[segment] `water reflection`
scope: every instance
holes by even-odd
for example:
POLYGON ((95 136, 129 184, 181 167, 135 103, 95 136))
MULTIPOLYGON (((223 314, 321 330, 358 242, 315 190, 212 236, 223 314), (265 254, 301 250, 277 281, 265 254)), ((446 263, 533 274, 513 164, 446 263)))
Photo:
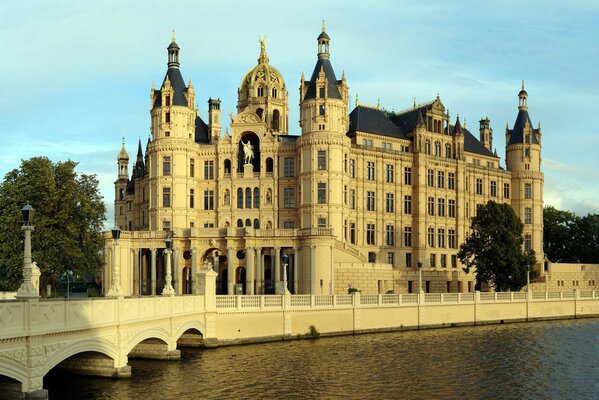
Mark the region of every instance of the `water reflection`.
POLYGON ((523 324, 516 324, 375 334, 230 347, 205 350, 195 349, 183 350, 181 362, 131 360, 133 379, 117 381, 52 373, 44 382, 51 399, 141 399, 258 398, 329 399, 342 397, 356 399, 404 398, 409 399, 453 398, 466 399, 496 398, 509 399, 574 399, 595 398, 599 390, 599 371, 596 365, 599 354, 599 320, 577 320, 523 324))

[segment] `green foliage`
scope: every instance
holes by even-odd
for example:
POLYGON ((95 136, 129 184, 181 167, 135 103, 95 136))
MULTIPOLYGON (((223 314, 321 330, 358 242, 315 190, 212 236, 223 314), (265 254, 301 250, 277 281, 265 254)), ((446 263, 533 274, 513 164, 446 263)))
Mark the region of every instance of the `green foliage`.
POLYGON ((589 214, 584 217, 579 217, 575 213, 568 211, 558 210, 550 206, 544 208, 543 218, 544 228, 544 250, 548 259, 553 262, 576 263, 599 263, 599 215, 595 214, 589 214))
POLYGON ((320 336, 320 334, 319 332, 314 325, 310 325, 309 330, 305 335, 307 337, 312 338, 316 338, 320 336))
POLYGON ((61 274, 70 270, 77 276, 98 271, 103 265, 102 251, 104 246, 101 232, 105 218, 106 209, 98 189, 98 181, 95 175, 78 174, 75 170, 77 163, 72 161, 54 163, 45 157, 36 157, 29 160, 22 160, 20 168, 9 171, 0 185, 0 290, 16 290, 22 281, 23 247, 22 216, 20 210, 27 203, 31 204, 36 210, 32 235, 32 259, 36 262, 42 273, 40 284, 42 288, 48 283, 55 286, 61 274))
MULTIPOLYGON (((465 266, 464 271, 468 273, 471 268, 475 268, 478 283, 487 282, 495 286, 496 291, 519 291, 526 283, 526 277, 528 268, 536 263, 534 251, 523 252, 523 224, 515 214, 510 205, 504 203, 500 204, 490 200, 486 205, 480 205, 477 211, 477 215, 472 219, 471 226, 472 233, 460 247, 458 257, 465 266)), ((531 268, 530 278, 532 279, 538 275, 537 271, 531 268)))
POLYGON ((358 288, 350 287, 348 289, 348 294, 352 294, 357 292, 361 292, 358 288))

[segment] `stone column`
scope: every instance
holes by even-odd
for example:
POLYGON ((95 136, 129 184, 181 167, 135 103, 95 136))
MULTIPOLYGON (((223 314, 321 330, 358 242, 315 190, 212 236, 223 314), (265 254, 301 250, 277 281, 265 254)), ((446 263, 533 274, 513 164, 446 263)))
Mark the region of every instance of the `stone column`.
POLYGON ((280 274, 281 270, 280 251, 280 247, 275 247, 274 250, 274 263, 271 262, 271 269, 274 268, 274 282, 275 294, 279 294, 280 290, 280 274))
POLYGON ((332 244, 330 247, 330 264, 331 262, 330 269, 330 287, 329 294, 332 295, 334 294, 334 272, 335 274, 334 265, 334 248, 332 244))
POLYGON ((246 295, 253 295, 254 293, 255 270, 254 259, 254 253, 255 255, 254 248, 246 248, 246 255, 247 259, 246 264, 246 295))
POLYGON ((182 280, 183 282, 181 271, 179 257, 180 252, 178 248, 174 248, 173 251, 172 275, 173 283, 173 287, 176 294, 182 294, 182 280))
POLYGON ((165 282, 164 287, 162 291, 162 296, 172 296, 176 293, 172 285, 172 275, 171 266, 172 250, 167 248, 164 253, 165 265, 166 266, 165 270, 165 282))
POLYGON ((227 273, 228 271, 227 280, 227 294, 232 295, 234 294, 234 284, 235 272, 233 256, 233 248, 228 246, 227 251, 227 273))
POLYGON ((133 251, 134 262, 132 263, 134 271, 133 272, 133 295, 140 295, 140 270, 141 266, 140 257, 140 249, 136 247, 133 251))
POLYGON ((156 257, 157 249, 152 247, 151 252, 151 284, 150 282, 151 290, 151 295, 154 296, 156 295, 156 257))
POLYGON ((263 274, 262 270, 263 268, 263 264, 261 258, 261 247, 260 249, 259 247, 255 249, 255 253, 256 275, 256 294, 263 294, 263 274))
POLYGON ((320 291, 319 283, 316 276, 316 246, 312 245, 310 248, 310 279, 311 285, 310 290, 310 294, 323 294, 320 291))
POLYGON ((191 285, 191 293, 193 294, 197 294, 198 289, 196 286, 197 278, 196 280, 196 275, 198 271, 197 264, 197 248, 193 247, 191 250, 191 279, 192 281, 190 287, 191 285))
POLYGON ((262 289, 262 294, 265 294, 266 291, 265 286, 265 253, 264 251, 260 251, 260 266, 261 264, 260 278, 262 289))
POLYGON ((293 272, 294 270, 293 284, 294 294, 298 294, 299 292, 299 278, 298 273, 299 273, 298 269, 299 261, 299 251, 298 247, 294 247, 293 272))

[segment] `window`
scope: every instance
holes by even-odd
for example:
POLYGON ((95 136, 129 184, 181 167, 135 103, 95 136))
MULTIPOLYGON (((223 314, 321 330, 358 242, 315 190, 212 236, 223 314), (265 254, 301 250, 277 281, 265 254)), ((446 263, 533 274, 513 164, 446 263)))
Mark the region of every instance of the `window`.
POLYGON ((190 168, 189 173, 190 177, 195 177, 195 161, 192 157, 190 160, 190 168))
POLYGON ((386 206, 385 208, 387 213, 393 213, 394 211, 394 194, 392 193, 386 193, 386 206))
POLYGON ((354 178, 355 176, 355 160, 351 159, 349 163, 349 174, 351 178, 354 178))
POLYGON ((387 246, 393 246, 394 244, 394 226, 392 225, 386 225, 386 229, 385 242, 387 246))
POLYGON ((286 208, 295 208, 295 188, 284 188, 284 202, 283 207, 286 208))
POLYGON ((356 226, 355 222, 351 222, 350 225, 350 243, 355 244, 356 242, 356 238, 355 234, 356 230, 356 226))
POLYGON ((163 157, 163 175, 166 176, 170 176, 171 174, 171 158, 169 157, 163 157))
POLYGON ((349 200, 349 205, 351 209, 355 209, 355 189, 350 189, 349 195, 350 193, 349 200))
POLYGON ((426 140, 425 145, 425 153, 429 155, 431 154, 431 145, 429 140, 426 140))
POLYGON ((239 219, 237 221, 237 227, 243 227, 243 220, 239 219))
MULTIPOLYGON (((430 266, 431 268, 435 268, 436 266, 436 256, 435 254, 431 254, 430 257, 430 266)), ((426 285, 427 287, 426 292, 428 293, 430 290, 429 286, 430 282, 431 281, 426 281, 426 285)))
POLYGON ((166 123, 170 123, 170 112, 166 112, 165 115, 165 121, 166 123))
POLYGON ((274 163, 272 158, 271 157, 267 157, 269 158, 266 158, 266 172, 271 174, 273 173, 274 163))
POLYGON ((433 216, 435 215, 435 202, 434 197, 428 197, 428 215, 433 216))
POLYGON ((343 196, 343 201, 344 205, 347 205, 348 192, 348 188, 347 185, 344 185, 343 196))
POLYGON ((369 224, 371 223, 367 224, 366 235, 366 241, 368 245, 374 245, 375 243, 375 224, 369 224))
POLYGON ((388 252, 387 255, 387 263, 391 265, 394 265, 394 253, 392 252, 388 252))
POLYGON ((510 197, 510 188, 509 183, 504 183, 504 195, 503 193, 504 198, 509 199, 510 197))
POLYGON ((326 108, 324 104, 321 104, 319 107, 319 114, 320 116, 324 116, 326 112, 326 108))
POLYGON ((366 179, 369 180, 374 180, 375 178, 375 163, 370 161, 367 162, 366 175, 366 179))
POLYGON ((295 228, 295 224, 294 221, 284 221, 283 224, 283 228, 286 229, 293 229, 295 228))
POLYGON ((345 241, 347 241, 348 238, 347 234, 348 236, 348 222, 346 219, 344 222, 344 234, 343 236, 345 241))
POLYGON ((382 142, 382 146, 381 144, 382 149, 387 150, 391 150, 392 148, 392 144, 387 142, 382 142))
POLYGON ((243 190, 242 188, 238 188, 237 193, 237 207, 241 209, 242 209, 244 204, 243 197, 243 190))
POLYGON ((444 188, 445 186, 445 175, 444 171, 438 171, 437 176, 437 187, 440 188, 444 188))
POLYGON ((456 243, 456 233, 455 229, 448 229, 448 247, 453 249, 457 248, 456 243))
MULTIPOLYGON (((405 261, 406 267, 411 267, 412 265, 412 254, 410 253, 406 253, 405 257, 405 261)), ((409 281, 410 291, 411 293, 411 281, 409 281)))
POLYGON ((451 172, 449 172, 448 175, 448 180, 447 185, 448 189, 453 190, 455 189, 455 173, 451 172))
POLYGON ((428 246, 432 248, 436 247, 435 246, 435 232, 434 227, 429 227, 427 233, 427 238, 428 246))
POLYGON ((410 195, 404 195, 404 214, 412 214, 412 196, 410 195))
POLYGON ((443 228, 438 228, 438 239, 437 243, 439 248, 445 248, 445 229, 443 228))
POLYGON ((412 171, 411 167, 404 167, 404 184, 409 185, 413 184, 412 183, 412 171))
POLYGON ((272 97, 276 98, 277 96, 277 90, 276 88, 272 88, 272 97))
POLYGON ((294 158, 290 157, 285 157, 284 160, 284 177, 294 177, 294 158))
POLYGON ((318 199, 317 199, 319 204, 325 204, 326 202, 327 197, 326 194, 326 183, 318 183, 318 187, 317 194, 318 199))
POLYGON ((445 199, 441 198, 439 198, 438 201, 438 216, 443 217, 445 216, 445 199))
POLYGON ((526 234, 525 236, 524 243, 524 248, 527 252, 531 250, 532 248, 532 239, 530 234, 526 234))
POLYGON ((527 207, 525 209, 525 224, 531 224, 532 222, 532 212, 531 208, 527 207))
POLYGON ((448 158, 452 158, 452 149, 450 144, 446 144, 445 147, 445 157, 448 158))
POLYGON ((437 156, 441 156, 441 146, 440 142, 436 141, 434 145, 434 155, 437 156))
POLYGON ((482 179, 480 178, 476 178, 476 194, 478 195, 482 195, 483 193, 483 186, 482 179))
POLYGON ((164 187, 163 190, 163 207, 170 207, 171 205, 171 189, 167 187, 164 187))
POLYGON ((412 245, 412 231, 411 227, 407 226, 408 227, 404 227, 404 246, 407 247, 411 247, 412 245))
POLYGON ((205 161, 204 164, 204 178, 207 179, 214 179, 214 161, 210 160, 211 161, 205 161))
POLYGON ((434 170, 430 169, 428 169, 427 174, 427 183, 429 187, 434 187, 434 170))
POLYGON ((254 188, 254 208, 260 208, 260 189, 258 188, 254 188))
POLYGON ((375 193, 372 191, 367 191, 366 206, 366 210, 369 211, 375 211, 375 193))
POLYGON ((327 168, 327 159, 326 151, 324 150, 320 150, 318 151, 317 160, 317 166, 318 170, 326 170, 327 168))
MULTIPOLYGON (((447 266, 446 260, 446 256, 445 254, 441 254, 440 257, 440 264, 442 268, 446 268, 447 266)), ((448 292, 450 292, 450 282, 448 282, 448 292)))
POLYGON ((256 229, 260 229, 260 223, 259 219, 254 219, 253 224, 253 228, 256 229))
POLYGON ((257 90, 257 96, 260 97, 264 96, 264 88, 262 87, 258 87, 257 90))
POLYGON ((166 232, 170 231, 171 225, 170 226, 170 221, 166 220, 164 220, 163 223, 163 231, 168 231, 166 232))
POLYGON ((250 188, 246 188, 245 191, 245 208, 250 209, 252 208, 252 191, 250 188))
POLYGON ((451 264, 452 268, 457 268, 457 255, 453 254, 452 256, 451 254, 451 264))
POLYGON ((189 204, 190 208, 194 208, 194 189, 190 189, 190 191, 189 204))
POLYGON ((319 98, 325 98, 325 89, 326 88, 323 87, 319 88, 319 98))
POLYGON ((166 131, 165 133, 165 137, 170 137, 170 131, 166 131))
POLYGON ((213 210, 214 208, 214 191, 212 190, 205 190, 204 193, 204 210, 213 210))
POLYGON ((525 183, 525 199, 531 199, 532 197, 532 187, 530 183, 525 183))
POLYGON ((327 219, 324 217, 319 217, 317 220, 317 224, 318 228, 326 228, 327 226, 327 219))
POLYGON ((168 95, 166 95, 165 98, 165 106, 170 106, 171 104, 171 97, 168 95))
POLYGON ((456 210, 455 199, 449 199, 448 202, 448 216, 451 218, 455 218, 456 214, 456 210))
POLYGON ((495 197, 497 197, 497 182, 495 181, 491 181, 490 184, 490 196, 495 197))
POLYGON ((372 140, 362 139, 362 145, 367 147, 371 147, 373 146, 373 142, 372 140))
POLYGON ((348 155, 346 154, 344 154, 344 172, 347 173, 348 173, 348 155))
POLYGON ((374 252, 368 252, 368 262, 371 263, 376 263, 376 253, 374 252))
POLYGON ((227 158, 224 162, 224 173, 225 175, 229 175, 231 172, 231 161, 228 159, 227 158))
POLYGON ((386 182, 389 183, 393 183, 394 181, 394 166, 391 164, 387 164, 386 167, 386 182))

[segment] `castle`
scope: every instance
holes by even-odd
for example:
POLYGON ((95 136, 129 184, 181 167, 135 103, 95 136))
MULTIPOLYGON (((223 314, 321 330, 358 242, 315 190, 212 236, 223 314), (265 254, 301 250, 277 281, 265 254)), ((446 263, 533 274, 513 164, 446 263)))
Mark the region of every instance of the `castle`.
POLYGON ((168 47, 168 68, 160 89, 151 88, 151 132, 144 151, 140 142, 131 175, 124 142, 118 157, 118 178, 115 183, 115 223, 123 231, 117 244, 107 239, 104 282, 116 281, 119 295, 155 295, 171 284, 177 294, 194 293, 197 270, 210 266, 218 273, 217 294, 319 294, 346 293, 350 286, 367 293, 415 293, 420 285, 418 265, 422 267, 422 289, 428 292, 465 292, 474 290, 474 275, 464 273, 456 255, 460 244, 466 239, 477 206, 490 200, 509 203, 524 224, 525 249, 534 249, 538 261, 543 259, 543 174, 541 170, 541 127, 534 128, 528 114, 528 95, 522 85, 514 128, 506 128, 506 169, 502 168, 493 143, 493 131, 487 118, 481 119, 477 138, 457 118, 453 121, 439 97, 396 113, 358 103, 350 112, 346 74, 338 79, 331 61, 330 38, 324 27, 317 38, 317 59, 310 79, 300 78, 300 135, 289 135, 287 87, 282 75, 270 63, 263 39, 257 65, 243 76, 238 91, 237 113, 230 115, 230 131, 222 133, 220 100, 209 98, 207 123, 194 106, 197 97, 190 79, 186 85, 180 69, 179 48, 174 38, 168 47), (172 255, 164 249, 167 236, 172 238, 172 255))

